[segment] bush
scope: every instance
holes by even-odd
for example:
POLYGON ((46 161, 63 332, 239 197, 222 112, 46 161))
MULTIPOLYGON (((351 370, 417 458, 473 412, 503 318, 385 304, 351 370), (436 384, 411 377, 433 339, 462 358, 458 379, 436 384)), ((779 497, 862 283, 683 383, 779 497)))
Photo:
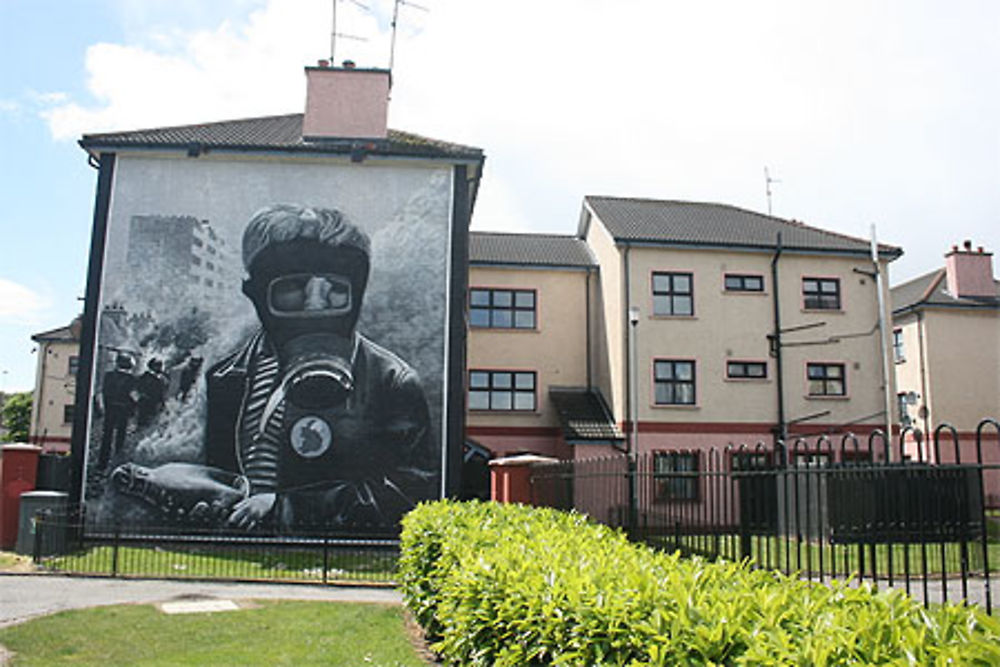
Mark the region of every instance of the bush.
POLYGON ((821 585, 731 562, 709 562, 661 553, 630 543, 621 533, 592 523, 580 515, 524 506, 446 501, 422 505, 404 518, 399 573, 404 599, 444 660, 450 663, 482 665, 563 664, 805 664, 882 663, 939 664, 950 660, 963 664, 1000 664, 1000 623, 969 607, 945 606, 927 610, 899 591, 876 592, 844 583, 821 585))

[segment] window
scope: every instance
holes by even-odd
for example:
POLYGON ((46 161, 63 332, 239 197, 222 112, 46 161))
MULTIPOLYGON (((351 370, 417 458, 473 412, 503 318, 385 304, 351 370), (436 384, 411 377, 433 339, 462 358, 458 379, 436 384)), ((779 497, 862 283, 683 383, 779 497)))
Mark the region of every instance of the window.
POLYGON ((69 357, 68 364, 68 374, 74 376, 77 374, 79 367, 79 357, 75 355, 69 357))
POLYGON ((654 452, 654 478, 656 485, 656 497, 660 500, 698 500, 698 454, 694 452, 654 452))
POLYGON ((793 464, 797 468, 828 468, 831 461, 831 452, 792 451, 793 464))
POLYGON ((73 423, 75 411, 75 406, 71 404, 64 405, 63 418, 63 423, 68 424, 73 423))
POLYGON ((802 287, 804 302, 804 308, 808 309, 831 310, 839 310, 841 306, 840 293, 840 280, 835 278, 803 278, 802 287))
POLYGON ((655 405, 695 405, 695 362, 687 360, 656 360, 654 363, 655 405))
POLYGON ((767 376, 767 362, 733 361, 727 362, 727 377, 731 379, 765 379, 767 376))
POLYGON ((536 324, 536 294, 534 290, 489 289, 481 288, 471 288, 470 293, 470 301, 469 318, 471 327, 496 328, 535 329, 536 324))
POLYGON ((764 286, 763 277, 759 275, 726 274, 724 278, 725 291, 748 292, 763 292, 764 286))
POLYGON ((202 262, 201 258, 196 255, 192 255, 191 260, 192 264, 196 266, 200 266, 202 262))
POLYGON ((807 363, 808 396, 846 396, 845 365, 841 363, 807 363))
POLYGON ((892 337, 893 354, 895 363, 901 363, 905 362, 905 355, 902 329, 894 329, 892 337))
POLYGON ((903 429, 912 425, 913 421, 909 415, 908 410, 910 403, 908 392, 901 392, 897 394, 897 406, 900 418, 900 424, 903 429))
POLYGON ((536 403, 536 373, 529 371, 497 371, 469 370, 469 389, 468 406, 470 410, 515 411, 534 411, 536 403))
POLYGON ((669 316, 693 316, 693 278, 691 273, 654 273, 652 278, 653 308, 654 315, 669 316))

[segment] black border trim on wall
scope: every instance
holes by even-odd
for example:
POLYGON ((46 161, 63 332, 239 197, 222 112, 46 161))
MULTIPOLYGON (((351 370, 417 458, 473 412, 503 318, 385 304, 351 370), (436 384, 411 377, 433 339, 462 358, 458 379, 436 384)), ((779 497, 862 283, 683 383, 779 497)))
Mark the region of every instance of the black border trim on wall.
POLYGON ((92 383, 99 301, 105 249, 108 218, 116 158, 116 153, 101 153, 99 160, 99 171, 93 220, 80 344, 80 362, 76 377, 75 410, 71 441, 72 473, 69 505, 83 507, 82 498, 87 439, 92 398, 90 394, 92 383))
POLYGON ((451 253, 451 268, 448 377, 446 456, 444 489, 446 497, 454 497, 459 494, 461 487, 462 446, 465 438, 465 375, 467 337, 466 314, 466 299, 468 288, 469 227, 471 215, 471 205, 468 169, 466 165, 454 165, 451 253))

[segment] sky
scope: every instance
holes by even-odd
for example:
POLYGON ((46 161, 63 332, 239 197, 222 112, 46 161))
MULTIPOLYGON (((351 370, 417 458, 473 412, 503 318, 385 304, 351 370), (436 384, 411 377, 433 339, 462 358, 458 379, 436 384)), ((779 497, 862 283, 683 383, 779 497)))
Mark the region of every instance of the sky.
MULTIPOLYGON (((485 150, 486 164, 472 229, 574 234, 586 194, 716 202, 767 213, 765 167, 771 177, 773 215, 866 239, 874 224, 880 241, 903 247, 905 255, 890 266, 893 285, 939 268, 949 247, 966 239, 1000 252, 1000 3, 991 0, 754 0, 502 0, 406 0, 399 9, 389 126, 485 150)), ((82 309, 97 175, 76 143, 82 134, 302 112, 305 98, 304 66, 323 58, 354 59, 359 66, 388 67, 392 0, 0 0, 0 188, 0 392, 31 389, 36 369, 31 334, 65 326, 82 309), (332 42, 334 6, 339 37, 332 42)))

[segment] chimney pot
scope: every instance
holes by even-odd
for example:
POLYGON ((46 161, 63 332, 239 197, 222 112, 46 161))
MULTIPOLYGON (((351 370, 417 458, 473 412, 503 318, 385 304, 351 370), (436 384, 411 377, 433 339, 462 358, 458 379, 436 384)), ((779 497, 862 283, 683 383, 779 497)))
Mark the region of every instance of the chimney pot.
POLYGON ((355 61, 351 60, 344 60, 342 64, 345 70, 346 69, 353 69, 357 66, 356 65, 355 61))
POLYGON ((330 66, 330 61, 325 59, 319 59, 317 65, 322 68, 326 68, 330 66))
POLYGON ((963 243, 963 245, 966 251, 971 251, 972 249, 972 241, 967 239, 963 243))

